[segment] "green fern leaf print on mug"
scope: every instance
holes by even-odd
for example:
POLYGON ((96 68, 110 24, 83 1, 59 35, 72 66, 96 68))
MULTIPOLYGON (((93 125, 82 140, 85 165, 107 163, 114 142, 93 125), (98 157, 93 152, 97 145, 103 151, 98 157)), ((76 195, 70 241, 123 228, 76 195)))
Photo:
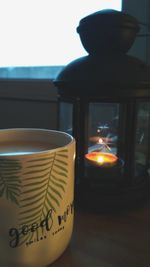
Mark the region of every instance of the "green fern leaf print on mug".
POLYGON ((18 160, 13 160, 2 158, 0 160, 0 197, 4 197, 8 200, 13 202, 19 205, 18 200, 20 193, 20 186, 21 180, 19 175, 20 173, 21 166, 21 162, 18 160))
MULTIPOLYGON (((24 235, 24 232, 21 233, 16 243, 13 242, 12 246, 20 245, 25 242, 31 244, 32 241, 37 239, 38 241, 40 235, 42 235, 41 231, 43 231, 45 227, 39 227, 41 223, 45 218, 49 217, 49 225, 51 219, 51 226, 52 224, 52 213, 56 213, 58 207, 59 207, 64 195, 68 177, 68 161, 67 163, 68 155, 68 150, 66 149, 60 152, 53 153, 49 156, 44 158, 34 159, 27 161, 26 171, 23 174, 24 177, 23 182, 23 187, 24 189, 21 193, 20 203, 19 222, 21 227, 24 227, 24 225, 34 225, 34 230, 30 231, 24 235)), ((50 225, 48 229, 50 232, 50 225)))

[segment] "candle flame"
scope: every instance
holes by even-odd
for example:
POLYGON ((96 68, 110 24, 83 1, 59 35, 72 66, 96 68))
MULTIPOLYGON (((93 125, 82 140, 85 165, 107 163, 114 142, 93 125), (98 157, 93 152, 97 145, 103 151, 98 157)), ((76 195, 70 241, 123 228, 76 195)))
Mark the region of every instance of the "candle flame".
POLYGON ((103 163, 104 161, 104 157, 102 156, 98 156, 97 159, 98 164, 99 163, 103 163))

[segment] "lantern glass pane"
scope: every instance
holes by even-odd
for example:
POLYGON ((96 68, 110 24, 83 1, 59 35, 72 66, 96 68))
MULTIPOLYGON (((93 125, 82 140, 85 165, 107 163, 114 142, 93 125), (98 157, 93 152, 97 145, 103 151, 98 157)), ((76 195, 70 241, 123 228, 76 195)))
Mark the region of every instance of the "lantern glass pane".
POLYGON ((118 135, 119 121, 119 104, 117 103, 90 103, 89 108, 89 117, 88 128, 89 126, 88 133, 89 133, 88 140, 88 152, 99 151, 105 152, 112 153, 116 155, 118 151, 117 150, 118 135))
POLYGON ((140 102, 137 106, 137 122, 136 126, 135 151, 135 177, 143 177, 143 175, 147 175, 148 173, 150 174, 150 138, 149 134, 150 130, 150 102, 140 102))
POLYGON ((59 130, 62 131, 66 132, 67 133, 72 135, 72 131, 73 115, 73 104, 71 103, 66 102, 62 102, 60 103, 59 118, 59 130))

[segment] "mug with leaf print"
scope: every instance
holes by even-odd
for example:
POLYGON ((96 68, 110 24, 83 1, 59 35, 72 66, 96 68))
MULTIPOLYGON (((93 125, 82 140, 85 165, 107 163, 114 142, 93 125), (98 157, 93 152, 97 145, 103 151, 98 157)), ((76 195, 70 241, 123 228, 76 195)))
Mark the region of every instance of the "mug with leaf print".
POLYGON ((38 129, 19 128, 15 129, 8 129, 0 130, 0 266, 5 267, 45 267, 58 258, 64 251, 68 245, 72 235, 73 225, 73 216, 74 210, 73 206, 74 196, 74 171, 75 149, 75 141, 73 137, 63 132, 43 129, 38 129))

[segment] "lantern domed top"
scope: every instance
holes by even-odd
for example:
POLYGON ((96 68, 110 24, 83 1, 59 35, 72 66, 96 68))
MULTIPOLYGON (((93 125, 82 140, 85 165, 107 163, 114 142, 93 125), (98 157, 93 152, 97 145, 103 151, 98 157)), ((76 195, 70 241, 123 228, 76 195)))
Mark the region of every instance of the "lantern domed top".
POLYGON ((102 10, 91 14, 86 17, 80 20, 79 26, 77 28, 77 32, 79 33, 82 44, 86 51, 91 54, 95 54, 103 53, 103 50, 107 50, 108 53, 112 51, 116 51, 127 52, 132 45, 135 39, 137 33, 139 29, 138 21, 133 17, 123 12, 118 11, 110 9, 102 10))
POLYGON ((59 74, 54 82, 62 94, 80 96, 85 95, 85 91, 80 89, 86 88, 86 95, 95 95, 99 94, 102 95, 101 86, 99 85, 104 85, 109 87, 111 91, 118 87, 130 88, 133 93, 133 88, 147 86, 150 92, 150 67, 140 60, 126 53, 132 45, 139 30, 139 26, 136 18, 122 12, 113 10, 103 10, 92 14, 82 19, 81 20, 77 28, 77 32, 79 33, 81 41, 84 47, 90 54, 75 60, 68 64, 59 74))

